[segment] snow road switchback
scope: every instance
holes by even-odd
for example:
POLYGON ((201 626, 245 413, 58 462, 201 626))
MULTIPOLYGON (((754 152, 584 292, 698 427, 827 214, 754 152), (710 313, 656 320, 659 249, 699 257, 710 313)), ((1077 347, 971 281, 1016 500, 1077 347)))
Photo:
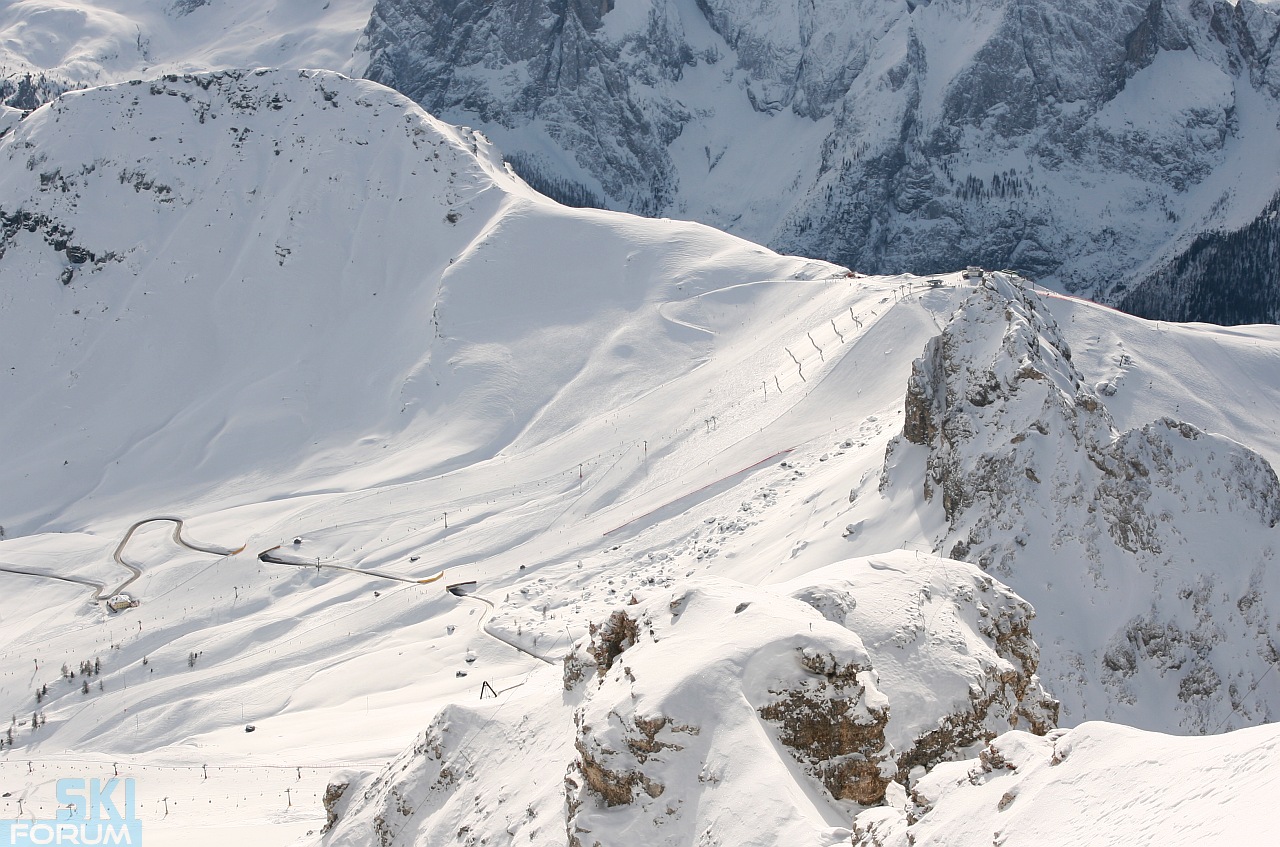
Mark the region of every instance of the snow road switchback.
POLYGON ((129 571, 131 575, 111 592, 117 594, 122 592, 142 575, 141 567, 126 561, 123 554, 126 547, 136 531, 141 527, 150 523, 169 522, 174 524, 172 539, 178 545, 197 552, 203 552, 221 556, 235 555, 244 549, 243 545, 235 549, 214 545, 197 544, 183 538, 184 518, 170 516, 148 517, 135 522, 127 529, 112 555, 115 562, 129 571))

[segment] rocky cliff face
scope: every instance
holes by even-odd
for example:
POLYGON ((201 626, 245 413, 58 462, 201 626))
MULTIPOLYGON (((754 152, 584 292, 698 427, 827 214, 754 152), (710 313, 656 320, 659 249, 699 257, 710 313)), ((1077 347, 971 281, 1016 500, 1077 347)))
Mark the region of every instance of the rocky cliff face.
MULTIPOLYGON (((1272 61, 1280 14, 1256 3, 1197 0, 936 0, 932 2, 789 4, 768 0, 640 0, 615 8, 613 2, 378 0, 366 34, 370 77, 398 88, 444 117, 485 127, 534 185, 576 202, 699 219, 788 251, 833 259, 867 271, 924 273, 971 264, 1016 268, 1098 297, 1119 299, 1131 277, 1176 255, 1202 232, 1243 225, 1257 215, 1278 186, 1271 148, 1280 111, 1280 67, 1272 61)), ((1190 315, 1214 314, 1212 303, 1190 315)))
POLYGON ((1280 481, 1265 459, 1241 445, 1170 418, 1118 433, 1105 406, 1108 384, 1087 385, 1071 361, 1071 350, 1039 298, 998 273, 974 293, 914 364, 907 391, 903 434, 890 445, 881 486, 919 485, 923 498, 941 510, 945 529, 935 538, 937 551, 971 561, 1017 586, 1047 615, 1041 636, 1050 688, 1063 699, 1067 714, 1126 714, 1134 721, 1166 720, 1185 731, 1212 732, 1236 710, 1260 718, 1269 713, 1262 697, 1252 696, 1276 655, 1277 633, 1258 603, 1279 589, 1270 564, 1280 512, 1280 481), (1222 559, 1218 539, 1238 540, 1244 558, 1222 559), (927 450, 922 479, 902 460, 916 450, 927 450), (1050 561, 1074 563, 1050 573, 1043 564, 1050 561), (1145 718, 1129 711, 1141 703, 1145 718))
POLYGON ((645 89, 678 79, 685 64, 695 60, 687 47, 654 18, 644 30, 616 41, 603 34, 603 16, 614 8, 612 0, 574 0, 550 4, 536 0, 500 0, 496 2, 433 3, 393 2, 376 4, 365 34, 371 61, 366 76, 407 94, 433 112, 466 115, 471 122, 508 129, 536 124, 544 130, 555 154, 524 144, 509 151, 533 182, 570 199, 587 200, 597 191, 614 204, 653 215, 674 203, 673 166, 666 149, 693 116, 674 99, 646 96, 645 89), (596 179, 589 188, 572 197, 574 172, 562 173, 551 162, 568 152, 596 179))

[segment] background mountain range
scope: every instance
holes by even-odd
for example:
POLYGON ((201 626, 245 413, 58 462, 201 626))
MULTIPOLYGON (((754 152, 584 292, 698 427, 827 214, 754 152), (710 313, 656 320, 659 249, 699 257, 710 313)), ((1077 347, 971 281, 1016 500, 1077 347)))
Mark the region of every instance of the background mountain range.
POLYGON ((1276 199, 1280 186, 1280 70, 1275 59, 1280 10, 1252 0, 958 0, 814 3, 766 0, 562 0, 289 2, 245 5, 211 0, 68 3, 61 0, 23 0, 4 12, 1 56, 10 104, 29 109, 60 89, 167 71, 256 66, 317 66, 366 77, 399 90, 445 120, 483 129, 531 185, 563 202, 701 221, 789 253, 827 259, 867 272, 929 274, 971 264, 1016 269, 1031 278, 1154 318, 1238 323, 1277 321, 1276 199))

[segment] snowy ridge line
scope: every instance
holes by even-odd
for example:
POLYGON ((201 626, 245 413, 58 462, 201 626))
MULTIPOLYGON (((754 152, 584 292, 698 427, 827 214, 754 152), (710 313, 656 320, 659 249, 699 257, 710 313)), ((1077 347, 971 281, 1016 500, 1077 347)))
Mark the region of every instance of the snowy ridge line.
MULTIPOLYGON (((805 331, 806 338, 819 356, 820 364, 826 366, 825 351, 812 334, 829 326, 834 332, 837 346, 859 342, 875 319, 888 315, 888 309, 881 313, 872 308, 855 316, 851 307, 836 310, 825 322, 820 321, 811 329, 805 331), (845 316, 847 310, 851 324, 845 332, 856 333, 852 338, 847 338, 840 329, 836 319, 845 316)), ((909 300, 930 312, 940 332, 942 327, 934 313, 911 295, 919 293, 927 293, 930 289, 921 276, 899 275, 881 283, 892 297, 895 304, 909 300)), ((803 372, 804 364, 812 361, 812 356, 797 357, 789 345, 784 345, 783 349, 797 368, 797 373, 803 384, 809 381, 803 372)), ((789 380, 784 386, 775 372, 774 378, 780 394, 795 384, 789 380)), ((961 281, 946 286, 950 288, 972 288, 961 281)), ((729 289, 718 289, 698 296, 703 297, 729 289)), ((789 370, 784 368, 782 373, 789 375, 789 370)), ((837 360, 833 356, 832 365, 837 360)))
MULTIPOLYGON (((1033 281, 1028 280, 1027 284, 1033 292, 1042 296, 1083 304, 1090 306, 1094 306, 1131 317, 1136 317, 1105 303, 1054 291, 1039 285, 1033 281)), ((1145 320, 1139 316, 1138 320, 1145 320)))
POLYGON ((602 536, 607 536, 624 528, 637 521, 648 517, 681 500, 699 493, 731 478, 751 471, 776 458, 793 452, 796 448, 792 447, 777 452, 739 470, 712 481, 697 489, 674 498, 646 513, 633 518, 618 526, 603 533, 602 536))

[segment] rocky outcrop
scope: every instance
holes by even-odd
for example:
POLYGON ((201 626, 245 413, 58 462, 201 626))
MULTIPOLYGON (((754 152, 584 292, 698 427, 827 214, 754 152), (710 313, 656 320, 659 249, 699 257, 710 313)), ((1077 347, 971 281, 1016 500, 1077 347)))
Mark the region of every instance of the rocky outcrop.
POLYGON ((642 31, 616 41, 602 33, 603 17, 614 7, 610 1, 578 0, 550 5, 532 0, 497 0, 485 3, 441 3, 412 0, 382 0, 375 4, 362 44, 372 57, 365 77, 404 92, 434 114, 467 115, 468 122, 487 125, 495 139, 535 122, 548 129, 557 147, 578 164, 569 174, 559 170, 545 145, 511 145, 507 151, 521 163, 523 173, 537 187, 588 198, 601 194, 635 212, 656 214, 673 204, 678 180, 667 148, 693 116, 673 97, 652 96, 653 87, 678 80, 685 66, 696 61, 689 49, 672 35, 665 20, 653 18, 642 31), (486 81, 496 70, 505 81, 491 86, 486 81))
POLYGON ((1022 728, 1041 735, 1057 725, 1058 703, 1039 685, 1039 649, 1030 632, 1035 611, 1006 587, 978 571, 944 559, 931 559, 925 564, 915 555, 898 555, 902 568, 887 566, 882 557, 867 568, 826 569, 792 594, 831 620, 859 634, 872 648, 873 669, 880 680, 909 678, 917 662, 927 662, 938 671, 930 683, 939 702, 953 705, 902 731, 910 701, 895 695, 894 684, 879 683, 897 709, 887 734, 893 753, 880 762, 884 786, 892 780, 908 786, 915 775, 1010 728, 1022 728), (962 661, 953 652, 958 642, 935 644, 929 632, 963 633, 962 661))
POLYGON ((884 765, 889 758, 884 732, 890 716, 887 705, 877 707, 863 704, 868 691, 858 677, 871 674, 871 666, 842 665, 834 657, 811 652, 802 654, 801 662, 815 677, 806 688, 769 692, 779 698, 757 710, 761 717, 779 725, 779 738, 836 799, 871 805, 880 802, 892 774, 886 776, 884 765))
POLYGON ((329 782, 322 798, 322 805, 325 811, 326 819, 322 832, 327 832, 333 829, 339 818, 340 814, 338 806, 350 785, 350 780, 337 779, 329 782))
POLYGON ((479 844, 519 837, 587 847, 620 843, 642 831, 646 845, 688 845, 711 827, 725 840, 744 840, 763 825, 777 843, 808 843, 836 832, 791 798, 808 797, 844 817, 912 784, 939 762, 958 759, 1012 726, 1041 733, 1053 725, 1057 707, 1036 678, 1037 649, 1027 627, 1034 613, 1025 602, 971 565, 938 559, 922 570, 911 553, 838 563, 792 583, 765 589, 704 577, 676 587, 656 588, 605 614, 573 645, 559 673, 548 667, 530 676, 517 709, 497 704, 447 707, 419 741, 376 779, 363 782, 352 807, 342 813, 327 844, 352 844, 379 825, 413 831, 420 840, 479 844), (519 760, 526 765, 520 783, 496 788, 494 763, 519 760), (753 822, 744 810, 753 809, 768 823, 753 822))
POLYGON ((1243 624, 1232 602, 1248 593, 1247 576, 1218 557, 1216 540, 1226 532, 1265 562, 1271 558, 1271 531, 1280 521, 1280 480, 1265 459, 1245 446, 1167 417, 1133 430, 1118 433, 1104 402, 1074 366, 1069 345, 1043 302, 1012 277, 996 273, 970 297, 914 364, 906 391, 904 432, 889 445, 880 486, 915 485, 939 512, 943 527, 934 538, 936 551, 976 563, 1019 588, 1043 612, 1050 609, 1047 679, 1075 719, 1144 701, 1144 720, 1154 727, 1207 732, 1230 715, 1232 707, 1211 701, 1217 677, 1259 681, 1267 668, 1250 650, 1234 653, 1226 629, 1264 653, 1273 638, 1243 624), (1078 612, 1077 602, 1106 610, 1083 640, 1065 616, 1078 612), (923 479, 897 471, 906 451, 927 450, 923 479), (1048 562, 1071 563, 1070 571, 1046 572, 1048 562), (1172 644, 1153 653, 1133 645, 1172 644))

